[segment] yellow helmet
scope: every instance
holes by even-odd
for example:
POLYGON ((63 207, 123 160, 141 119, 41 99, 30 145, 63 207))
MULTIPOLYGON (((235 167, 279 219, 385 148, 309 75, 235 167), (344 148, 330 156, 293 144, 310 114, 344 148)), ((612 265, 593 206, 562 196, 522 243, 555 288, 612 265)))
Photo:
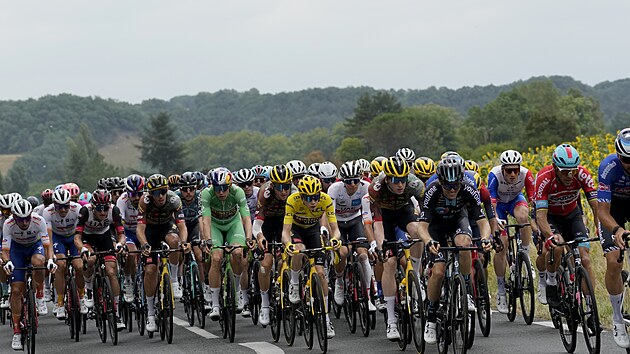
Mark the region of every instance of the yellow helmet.
POLYGON ((181 178, 182 177, 178 174, 173 174, 168 177, 168 181, 169 187, 175 187, 179 186, 181 178))
POLYGON ((466 170, 473 171, 477 173, 481 173, 480 167, 477 162, 476 162, 472 160, 466 160, 465 163, 465 168, 466 170))
POLYGON ((480 174, 476 172, 474 176, 474 179, 478 189, 480 190, 482 185, 482 181, 481 176, 480 174))
POLYGON ((272 169, 269 176, 272 183, 279 184, 286 184, 291 182, 293 175, 290 169, 287 168, 286 165, 275 165, 272 169))
POLYGON ((409 173, 409 166, 406 161, 403 160, 396 157, 392 157, 385 161, 383 169, 386 176, 391 177, 406 177, 409 173))
POLYGON ((298 185, 298 189, 300 193, 308 196, 317 195, 322 191, 322 187, 321 183, 319 179, 309 175, 305 175, 300 181, 298 185))
POLYGON ((374 177, 380 174, 383 170, 383 162, 376 159, 374 159, 370 164, 370 172, 373 177, 374 177))
POLYGON ((414 161, 414 171, 416 176, 428 178, 435 174, 436 170, 436 166, 435 162, 431 158, 425 157, 420 157, 414 161))

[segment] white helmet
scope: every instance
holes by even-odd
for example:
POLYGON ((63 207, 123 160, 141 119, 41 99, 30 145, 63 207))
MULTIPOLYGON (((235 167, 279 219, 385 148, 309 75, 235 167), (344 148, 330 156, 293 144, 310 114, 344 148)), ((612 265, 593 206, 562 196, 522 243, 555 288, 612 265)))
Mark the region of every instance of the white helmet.
POLYGON ((317 177, 320 175, 318 174, 319 166, 322 164, 317 162, 309 165, 307 170, 309 174, 315 177, 317 177))
POLYGON ((518 151, 512 150, 505 150, 500 156, 501 165, 520 165, 522 161, 522 156, 518 151))
POLYGON ((307 169, 306 165, 302 162, 303 161, 298 160, 290 160, 286 165, 291 171, 294 176, 301 176, 307 173, 307 169))
POLYGON ((4 209, 10 209, 15 201, 16 201, 22 198, 20 197, 22 196, 16 195, 16 193, 11 193, 0 196, 0 207, 4 209))
POLYGON ((370 172, 370 163, 368 160, 364 159, 357 160, 361 173, 370 172))
POLYGON ((71 198, 70 192, 68 190, 64 189, 59 189, 53 193, 52 199, 55 204, 66 205, 70 202, 71 198))
POLYGON ((409 148, 401 148, 395 153, 398 158, 403 160, 407 162, 411 162, 415 161, 416 157, 416 156, 413 150, 409 148))
POLYGON ((19 199, 11 206, 11 210, 12 214, 16 217, 25 218, 31 215, 33 208, 32 206, 27 200, 23 199, 19 199))
POLYGON ((320 178, 336 178, 338 173, 337 167, 331 162, 327 161, 322 163, 321 163, 319 167, 318 174, 320 178))
POLYGON ((360 165, 359 165, 358 161, 348 161, 341 165, 341 166, 339 170, 340 177, 343 179, 350 178, 359 178, 362 172, 360 169, 360 165))
POLYGON ((244 168, 237 171, 233 174, 233 178, 234 182, 239 183, 243 183, 250 182, 254 180, 255 176, 254 172, 250 169, 246 168, 244 168))

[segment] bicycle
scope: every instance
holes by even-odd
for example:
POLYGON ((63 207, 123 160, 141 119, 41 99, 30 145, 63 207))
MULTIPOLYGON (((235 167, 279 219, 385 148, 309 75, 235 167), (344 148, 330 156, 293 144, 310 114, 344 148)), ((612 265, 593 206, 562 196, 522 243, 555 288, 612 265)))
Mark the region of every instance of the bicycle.
POLYGON ((36 336, 38 325, 38 316, 35 303, 35 295, 36 289, 33 288, 33 271, 46 270, 46 267, 35 267, 30 264, 26 267, 16 268, 12 271, 21 270, 26 271, 25 280, 26 286, 25 297, 20 318, 21 336, 22 345, 26 344, 27 353, 35 353, 36 343, 36 336))
MULTIPOLYGON (((199 267, 193 251, 192 251, 184 255, 184 262, 183 267, 184 271, 183 278, 183 291, 181 301, 184 305, 184 312, 186 313, 188 322, 190 326, 194 326, 196 317, 199 327, 203 329, 205 326, 205 319, 204 306, 205 304, 203 292, 203 285, 200 279, 199 267)), ((191 241, 191 246, 198 246, 202 244, 200 240, 191 241)))
MULTIPOLYGON (((297 326, 296 312, 299 305, 292 304, 289 299, 291 275, 290 258, 283 251, 281 255, 282 263, 281 268, 277 275, 277 284, 279 293, 277 297, 279 300, 279 312, 275 312, 282 317, 283 331, 288 345, 292 346, 294 343, 297 326)), ((274 264, 275 269, 277 269, 277 257, 275 257, 274 264)), ((278 246, 282 249, 283 244, 279 242, 278 246)), ((278 308, 278 304, 276 304, 276 308, 278 308)))
MULTIPOLYGON (((0 322, 3 326, 4 325, 6 324, 6 320, 10 315, 10 309, 0 308, 0 322)), ((8 292, 5 294, 2 287, 0 285, 0 301, 7 301, 8 303, 9 296, 8 292)))
POLYGON ((235 250, 245 247, 238 245, 222 245, 220 246, 213 246, 213 249, 221 249, 224 255, 221 267, 222 280, 220 290, 220 300, 219 302, 221 315, 219 321, 220 326, 222 330, 223 339, 228 339, 230 343, 234 343, 235 332, 236 312, 237 302, 236 285, 231 263, 231 253, 235 250))
MULTIPOLYGON (((280 327, 282 323, 283 314, 282 285, 282 279, 281 275, 284 269, 289 269, 284 267, 286 262, 279 268, 279 259, 281 259, 282 248, 283 244, 280 242, 268 242, 267 245, 271 247, 271 253, 273 257, 272 267, 270 271, 270 286, 268 291, 269 297, 269 313, 270 319, 269 324, 271 329, 273 341, 278 343, 280 336, 280 327)), ((252 276, 257 276, 257 273, 253 273, 252 276)), ((288 296, 285 300, 288 301, 288 296)))
MULTIPOLYGON (((490 299, 486 274, 486 267, 484 263, 488 257, 489 252, 484 252, 477 249, 471 251, 471 257, 472 261, 470 277, 471 281, 471 292, 475 305, 480 329, 484 337, 488 337, 490 332, 491 324, 491 318, 490 299), (480 252, 485 255, 482 260, 480 252)), ((471 311, 469 314, 469 327, 467 340, 468 350, 473 346, 475 335, 475 316, 471 311)), ((471 241, 475 242, 481 240, 478 238, 471 241)))
POLYGON ((85 324, 85 319, 87 316, 80 313, 80 299, 75 279, 75 271, 71 261, 82 257, 78 256, 72 256, 66 255, 66 257, 62 259, 58 259, 58 261, 66 261, 67 265, 65 275, 65 282, 64 303, 66 315, 65 322, 69 327, 70 333, 70 338, 79 343, 81 329, 85 324))
POLYGON ((530 226, 529 222, 524 224, 518 224, 506 225, 505 227, 508 238, 507 257, 507 261, 510 271, 510 275, 506 280, 506 289, 508 308, 507 318, 512 323, 516 317, 516 300, 520 299, 521 309, 524 321, 527 325, 531 325, 534 319, 536 299, 534 293, 534 285, 531 264, 527 251, 523 250, 520 232, 522 228, 530 226), (515 234, 511 236, 509 230, 515 228, 515 234))
POLYGON ((249 299, 248 304, 251 314, 251 318, 254 325, 257 325, 260 313, 262 301, 260 287, 257 276, 261 266, 260 259, 263 254, 260 253, 257 248, 255 248, 248 251, 249 265, 247 271, 249 275, 249 286, 247 294, 249 299))
MULTIPOLYGON (((133 315, 134 311, 133 307, 133 303, 128 303, 124 298, 124 294, 122 289, 124 289, 123 285, 125 282, 125 276, 124 272, 125 264, 128 252, 117 254, 118 268, 118 279, 120 286, 121 290, 119 295, 118 308, 118 316, 122 319, 126 326, 129 333, 133 332, 133 315)), ((126 251, 126 245, 125 248, 126 251)))
POLYGON ((371 327, 371 321, 368 304, 369 299, 368 290, 365 285, 365 275, 362 266, 358 261, 358 255, 356 251, 356 245, 363 243, 363 241, 350 241, 342 245, 352 249, 349 254, 343 274, 344 296, 343 312, 348 323, 350 332, 355 334, 357 326, 357 312, 363 336, 368 337, 371 327))
MULTIPOLYGON (((586 346, 591 354, 600 352, 601 346, 601 340, 600 336, 601 330, 595 294, 589 274, 583 266, 578 247, 585 242, 596 242, 600 241, 598 237, 592 238, 581 238, 559 243, 552 239, 552 243, 557 247, 567 246, 571 248, 571 252, 564 252, 561 259, 561 264, 557 271, 558 277, 558 291, 560 299, 560 307, 551 309, 552 314, 559 324, 559 333, 566 351, 570 353, 575 352, 577 337, 577 327, 581 323, 586 346)), ((549 264, 554 262, 554 252, 551 250, 549 264)))
MULTIPOLYGON (((425 344, 423 336, 425 323, 424 309, 420 281, 417 274, 413 268, 411 258, 410 249, 415 243, 423 241, 416 239, 408 239, 391 242, 387 242, 387 246, 394 246, 390 249, 396 257, 397 270, 395 278, 396 282, 396 299, 395 308, 397 319, 397 325, 400 336, 398 341, 399 349, 404 351, 413 339, 416 350, 420 353, 424 352, 425 344), (404 258, 404 267, 401 263, 402 258, 404 258)), ((387 323, 387 314, 385 314, 385 320, 387 323)), ((381 259, 382 262, 386 262, 386 259, 381 259)))
MULTIPOLYGON (((623 269, 621 274, 623 283, 622 301, 621 306, 623 320, 626 327, 630 325, 630 276, 629 272, 625 269, 623 269)), ((630 232, 625 232, 623 235, 623 241, 626 248, 630 247, 628 238, 630 237, 630 232)), ((619 254, 618 263, 623 263, 625 256, 624 258, 625 249, 621 249, 619 254)), ((626 353, 630 354, 630 348, 626 349, 626 353)), ((630 266, 630 259, 628 263, 630 266)))
MULTIPOLYGON (((106 273, 105 256, 114 256, 115 252, 112 250, 100 251, 90 252, 90 256, 96 256, 96 261, 94 265, 94 278, 93 283, 94 309, 93 313, 101 342, 106 344, 108 329, 110 338, 114 346, 118 344, 118 332, 116 320, 116 310, 114 304, 114 298, 110 280, 106 273)), ((88 263, 84 261, 83 270, 86 271, 88 263)))

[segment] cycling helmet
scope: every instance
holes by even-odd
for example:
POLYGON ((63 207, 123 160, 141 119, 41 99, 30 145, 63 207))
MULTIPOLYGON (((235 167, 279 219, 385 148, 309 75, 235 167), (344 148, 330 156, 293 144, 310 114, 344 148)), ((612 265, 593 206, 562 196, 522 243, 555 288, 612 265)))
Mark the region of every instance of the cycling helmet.
POLYGON ((361 172, 360 167, 358 161, 348 161, 341 165, 341 166, 339 170, 339 174, 342 179, 354 178, 358 178, 361 176, 361 172))
POLYGON ((359 167, 362 173, 371 171, 370 170, 370 163, 368 160, 364 159, 358 159, 359 167))
POLYGON ((503 152, 502 152, 500 156, 500 159, 501 165, 520 165, 522 161, 522 156, 518 151, 512 150, 507 150, 503 152))
POLYGON ((33 206, 33 209, 39 205, 39 201, 37 197, 33 196, 30 196, 25 199, 33 206))
POLYGON ((460 156, 459 153, 458 153, 454 151, 448 151, 444 152, 441 156, 440 159, 442 159, 448 156, 453 155, 460 156))
POLYGON ((98 180, 97 185, 97 189, 107 189, 108 185, 108 178, 102 178, 98 180))
POLYGON ((473 160, 466 160, 465 163, 465 169, 470 171, 474 171, 475 173, 479 173, 481 172, 480 167, 477 162, 476 162, 473 160))
POLYGON ((233 175, 234 182, 239 183, 244 183, 253 181, 255 178, 254 172, 250 169, 246 168, 244 168, 237 171, 233 175))
POLYGON ((382 156, 378 156, 376 157, 375 157, 373 161, 377 161, 383 163, 386 159, 387 161, 387 157, 382 156))
POLYGON ((69 183, 64 184, 63 188, 67 190, 69 192, 71 196, 78 196, 80 193, 80 189, 77 184, 71 182, 69 183))
POLYGON ((463 179, 464 171, 463 159, 450 155, 448 155, 440 160, 437 166, 436 171, 438 177, 441 183, 448 183, 459 182, 463 179))
POLYGON ((387 160, 387 159, 380 161, 376 159, 374 159, 370 164, 370 173, 372 176, 376 176, 380 174, 383 170, 383 162, 387 160))
POLYGON ((558 168, 567 169, 577 168, 580 163, 580 158, 579 154, 575 148, 569 144, 561 144, 554 150, 553 157, 553 162, 558 168))
POLYGON ((615 149, 618 155, 624 157, 630 157, 630 128, 626 128, 621 130, 617 136, 615 142, 615 149))
POLYGON ((288 169, 286 165, 275 165, 272 169, 270 173, 270 179, 272 183, 277 184, 286 184, 291 182, 293 176, 292 171, 288 169))
POLYGON ((436 165, 433 159, 426 157, 420 157, 415 160, 414 165, 414 171, 417 176, 428 178, 435 174, 436 170, 436 165))
POLYGON ((145 178, 137 174, 130 174, 125 180, 125 188, 127 192, 133 192, 137 193, 143 191, 145 186, 145 178))
POLYGON ((321 178, 337 178, 338 173, 338 169, 337 168, 332 162, 327 161, 322 163, 321 163, 319 167, 318 176, 321 178))
POLYGON ((2 195, 0 198, 0 207, 4 209, 10 209, 12 205, 17 199, 12 193, 10 193, 8 194, 2 195))
POLYGON ((384 163, 384 167, 383 169, 387 177, 406 177, 409 173, 409 167, 407 163, 403 160, 396 157, 391 157, 384 163))
POLYGON ((253 173, 254 173, 256 177, 266 177, 265 174, 265 167, 261 165, 258 164, 258 165, 253 166, 251 169, 253 173))
POLYGON ((107 188, 109 191, 114 190, 120 190, 125 188, 125 181, 120 177, 114 176, 116 177, 110 177, 107 184, 108 188, 107 188))
POLYGON ((111 202, 111 197, 110 192, 104 189, 97 189, 92 193, 91 204, 94 205, 109 205, 111 202))
POLYGON ((85 203, 82 205, 86 204, 90 202, 92 197, 92 193, 90 192, 84 192, 79 195, 79 200, 80 204, 81 202, 85 203))
POLYGON ((403 160, 407 162, 413 162, 416 158, 416 156, 413 150, 409 148, 401 148, 395 153, 398 158, 403 160))
POLYGON ((302 161, 298 160, 291 160, 286 164, 287 166, 295 177, 300 177, 307 173, 307 168, 305 164, 302 161))
POLYGON ((44 203, 48 203, 52 202, 52 198, 53 192, 51 189, 46 189, 40 193, 42 194, 40 195, 44 203))
POLYGON ((319 163, 313 163, 309 165, 307 170, 308 174, 309 174, 315 177, 318 177, 319 175, 318 171, 321 164, 319 163))
POLYGON ((305 175, 300 181, 298 185, 298 189, 300 193, 308 196, 317 195, 322 191, 322 187, 321 183, 319 179, 309 175, 305 175))
POLYGON ((64 187, 64 184, 60 184, 58 185, 53 189, 56 190, 60 189, 64 187))
POLYGON ((69 204, 71 200, 71 193, 64 189, 60 189, 62 190, 55 191, 52 198, 54 203, 56 204, 65 205, 69 204))
POLYGON ((197 178, 193 172, 186 172, 181 175, 180 182, 180 187, 189 186, 187 187, 192 186, 196 188, 198 184, 198 182, 197 178))
POLYGON ((193 173, 197 179, 197 189, 200 190, 203 188, 205 188, 207 185, 207 177, 203 173, 199 171, 198 171, 193 172, 193 173))
POLYGON ((146 186, 148 191, 150 192, 155 190, 164 188, 168 188, 168 182, 165 176, 160 174, 152 174, 146 181, 146 186))
POLYGON ((173 174, 168 177, 168 183, 170 188, 172 189, 176 189, 179 187, 181 176, 178 174, 173 174))
POLYGON ((29 217, 33 211, 33 207, 27 200, 23 199, 19 199, 12 204, 11 209, 12 214, 16 217, 23 218, 29 217))
POLYGON ((212 169, 211 178, 211 183, 214 185, 231 185, 232 181, 232 175, 230 171, 226 168, 224 167, 220 167, 213 170, 212 169))

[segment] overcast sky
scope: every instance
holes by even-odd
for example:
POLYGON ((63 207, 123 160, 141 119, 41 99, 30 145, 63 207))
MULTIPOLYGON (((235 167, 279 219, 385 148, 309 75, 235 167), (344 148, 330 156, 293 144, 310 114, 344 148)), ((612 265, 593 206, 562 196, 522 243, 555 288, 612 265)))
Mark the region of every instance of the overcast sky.
POLYGON ((152 0, 148 1, 90 0, 56 0, 52 1, 2 1, 0 8, 0 99, 21 99, 65 92, 84 96, 93 95, 133 102, 155 97, 167 99, 175 96, 227 88, 241 91, 256 88, 263 92, 292 91, 315 87, 368 85, 378 88, 422 89, 432 86, 456 88, 475 85, 502 84, 541 75, 568 75, 588 84, 630 77, 630 2, 626 0, 575 1, 571 0, 484 1, 448 0, 226 0, 222 1, 152 0))

